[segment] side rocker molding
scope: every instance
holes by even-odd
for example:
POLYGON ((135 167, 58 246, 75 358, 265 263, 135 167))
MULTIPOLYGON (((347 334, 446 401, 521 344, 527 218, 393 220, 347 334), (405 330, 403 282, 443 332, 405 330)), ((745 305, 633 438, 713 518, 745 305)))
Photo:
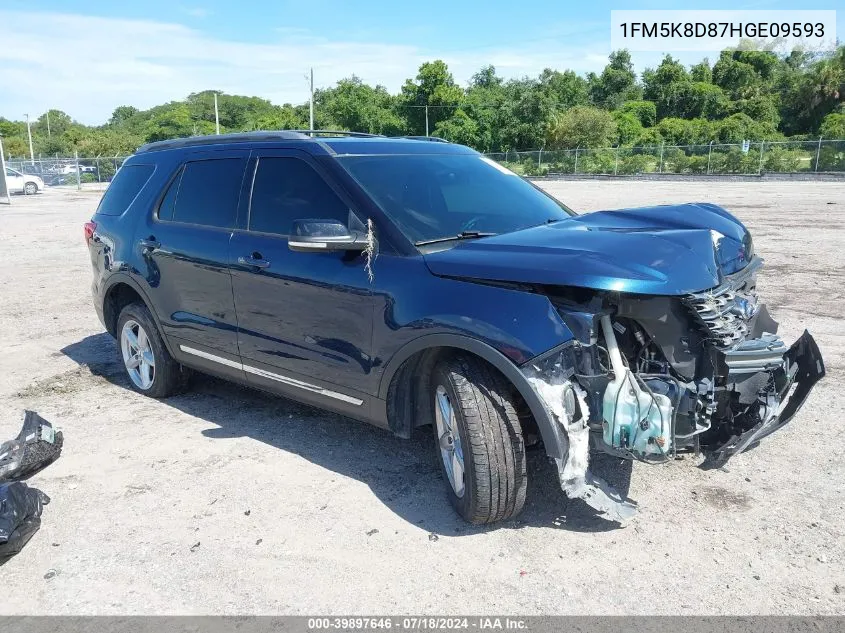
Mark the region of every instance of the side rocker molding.
POLYGON ((432 348, 445 347, 468 351, 486 360, 504 375, 518 391, 528 406, 540 431, 549 458, 565 459, 568 451, 568 443, 546 406, 518 367, 499 351, 484 342, 468 337, 446 333, 426 335, 409 342, 395 354, 387 364, 379 386, 378 399, 386 405, 391 382, 406 360, 417 353, 432 348))

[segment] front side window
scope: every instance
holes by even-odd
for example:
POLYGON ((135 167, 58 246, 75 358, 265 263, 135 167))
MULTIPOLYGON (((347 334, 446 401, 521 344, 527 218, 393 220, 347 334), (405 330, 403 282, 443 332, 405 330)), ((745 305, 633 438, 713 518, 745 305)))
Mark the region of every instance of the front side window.
MULTIPOLYGON (((195 161, 186 163, 180 175, 171 185, 171 190, 176 186, 175 199, 172 204, 172 221, 222 228, 234 228, 236 219, 238 204, 245 164, 245 159, 233 158, 231 159, 214 159, 195 161)), ((159 213, 160 219, 168 219, 170 206, 165 208, 163 204, 170 204, 169 197, 172 192, 168 190, 159 213)))
POLYGON ((253 185, 248 230, 288 236, 295 220, 306 219, 335 219, 348 226, 350 221, 350 209, 334 192, 317 172, 309 165, 300 159, 284 157, 264 157, 259 159, 253 185))
POLYGON ((455 236, 465 232, 501 234, 570 217, 573 213, 563 205, 528 182, 486 157, 475 154, 431 154, 427 155, 376 155, 339 157, 339 161, 391 218, 401 231, 414 243, 455 236))

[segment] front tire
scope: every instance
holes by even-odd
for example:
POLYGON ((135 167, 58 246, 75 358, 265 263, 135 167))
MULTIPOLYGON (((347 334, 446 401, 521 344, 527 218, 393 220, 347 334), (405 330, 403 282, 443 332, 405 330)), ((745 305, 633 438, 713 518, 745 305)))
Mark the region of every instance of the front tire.
POLYGON ((132 303, 123 308, 118 318, 117 333, 121 356, 132 387, 137 391, 154 398, 164 398, 181 392, 186 388, 190 372, 174 360, 167 350, 152 316, 147 307, 140 303, 132 303))
POLYGON ((510 383, 490 365, 471 356, 458 355, 439 362, 434 369, 431 382, 436 451, 450 501, 458 513, 468 522, 476 524, 491 523, 515 517, 524 507, 527 483, 525 449, 510 383))
POLYGON ((24 186, 24 195, 35 195, 38 191, 38 187, 36 183, 32 182, 26 182, 24 186))

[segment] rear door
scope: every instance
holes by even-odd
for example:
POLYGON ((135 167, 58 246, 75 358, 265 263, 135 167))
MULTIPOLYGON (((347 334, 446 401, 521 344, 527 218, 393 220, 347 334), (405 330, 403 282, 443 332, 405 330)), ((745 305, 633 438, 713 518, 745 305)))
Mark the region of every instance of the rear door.
POLYGON ((240 373, 237 344, 237 323, 233 298, 231 276, 228 266, 230 237, 236 224, 249 152, 245 150, 201 151, 189 154, 172 177, 153 214, 135 234, 140 238, 136 246, 142 253, 148 290, 164 331, 176 356, 217 373, 240 373))
POLYGON ((364 228, 345 195, 331 180, 328 173, 306 153, 293 150, 261 150, 252 152, 256 159, 246 224, 232 236, 230 256, 234 294, 238 317, 238 343, 247 377, 259 386, 287 393, 298 399, 341 410, 353 415, 366 409, 364 391, 373 362, 370 356, 372 331, 372 298, 363 254, 338 252, 313 253, 293 252, 288 248, 288 234, 295 219, 332 218, 360 230, 364 228))

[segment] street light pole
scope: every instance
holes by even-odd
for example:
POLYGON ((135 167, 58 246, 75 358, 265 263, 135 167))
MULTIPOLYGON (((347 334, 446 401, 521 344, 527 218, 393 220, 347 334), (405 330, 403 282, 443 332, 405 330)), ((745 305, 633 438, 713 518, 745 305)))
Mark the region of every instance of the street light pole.
POLYGON ((314 131, 314 83, 313 66, 310 69, 310 88, 309 117, 310 125, 309 129, 314 131))
POLYGON ((34 155, 32 138, 31 131, 30 119, 28 114, 25 114, 27 126, 29 145, 31 161, 31 164, 34 165, 34 155))

